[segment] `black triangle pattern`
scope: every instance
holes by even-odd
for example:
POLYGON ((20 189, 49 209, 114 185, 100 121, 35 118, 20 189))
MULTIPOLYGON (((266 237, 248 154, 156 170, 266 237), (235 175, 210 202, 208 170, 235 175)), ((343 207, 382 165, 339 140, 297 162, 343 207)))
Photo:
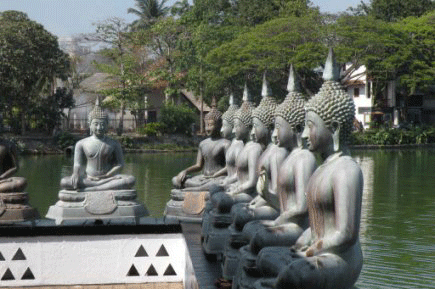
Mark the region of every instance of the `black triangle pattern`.
POLYGON ((169 264, 169 265, 165 271, 163 275, 166 276, 175 276, 177 275, 171 264, 169 264))
POLYGON ((156 255, 158 257, 169 256, 169 255, 164 245, 162 244, 159 250, 156 255))
POLYGON ((139 274, 135 266, 133 265, 135 264, 133 264, 127 274, 127 276, 139 276, 139 274))
POLYGON ((22 250, 20 249, 22 248, 19 248, 12 259, 13 261, 20 260, 26 260, 26 258, 22 250))
POLYGON ((153 267, 152 263, 145 274, 145 276, 158 276, 158 274, 154 266, 153 267))
POLYGON ((0 253, 0 261, 5 261, 5 259, 1 252, 0 253))
POLYGON ((15 279, 15 278, 12 273, 10 269, 8 268, 4 274, 1 280, 4 281, 16 280, 15 279))
POLYGON ((31 270, 29 269, 31 268, 27 268, 27 269, 23 275, 21 279, 22 280, 34 280, 35 278, 31 270))
POLYGON ((146 251, 142 245, 141 245, 138 250, 135 256, 136 257, 148 257, 148 255, 146 251))

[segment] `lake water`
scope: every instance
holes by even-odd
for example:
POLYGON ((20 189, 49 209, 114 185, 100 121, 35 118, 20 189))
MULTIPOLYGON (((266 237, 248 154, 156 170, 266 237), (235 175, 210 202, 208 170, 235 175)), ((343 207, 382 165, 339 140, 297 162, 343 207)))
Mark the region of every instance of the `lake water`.
MULTIPOLYGON (((435 215, 435 149, 414 149, 410 150, 394 150, 356 151, 352 154, 362 167, 365 182, 364 186, 363 207, 361 226, 361 240, 364 257, 364 267, 357 284, 358 289, 389 288, 435 288, 435 231, 434 227, 435 215)), ((146 204, 152 216, 162 216, 164 207, 170 196, 171 178, 182 169, 194 163, 195 153, 166 154, 125 154, 126 165, 122 173, 134 175, 137 181, 136 186, 139 199, 146 204)), ((56 202, 61 177, 70 175, 72 170, 72 159, 62 156, 25 156, 20 159, 20 170, 17 176, 27 177, 29 184, 28 189, 31 199, 31 204, 39 210, 41 216, 45 216, 49 206, 56 202)))

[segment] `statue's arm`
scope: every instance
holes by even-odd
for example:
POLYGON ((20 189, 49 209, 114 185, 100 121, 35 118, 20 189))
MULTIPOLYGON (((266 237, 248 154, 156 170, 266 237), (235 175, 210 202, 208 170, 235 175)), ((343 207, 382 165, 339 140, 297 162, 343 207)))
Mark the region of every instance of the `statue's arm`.
POLYGON ((316 161, 314 156, 307 156, 295 163, 294 174, 294 192, 296 201, 293 206, 290 206, 287 211, 283 212, 280 216, 276 221, 277 224, 281 224, 286 223, 295 218, 302 217, 307 213, 307 200, 306 196, 308 183, 311 176, 314 172, 316 168, 316 161))
POLYGON ((103 176, 101 177, 105 178, 108 178, 120 173, 120 172, 124 166, 124 159, 122 149, 119 143, 116 142, 114 146, 115 149, 114 150, 115 162, 113 167, 103 176))
POLYGON ((191 166, 180 172, 177 176, 178 181, 179 183, 183 183, 186 177, 186 175, 192 172, 196 172, 201 170, 203 168, 204 164, 204 158, 202 152, 201 147, 200 145, 197 156, 197 160, 195 164, 191 166))
POLYGON ((85 157, 83 149, 83 146, 81 141, 80 141, 76 143, 74 151, 74 160, 73 171, 71 177, 71 184, 74 189, 77 189, 80 177, 80 171, 85 165, 84 159, 85 157))
POLYGON ((261 154, 261 149, 257 148, 258 149, 253 149, 248 157, 248 180, 245 182, 240 184, 237 191, 232 194, 237 194, 242 193, 256 186, 257 181, 258 177, 258 170, 257 172, 259 158, 261 154))
POLYGON ((216 178, 220 176, 226 175, 228 170, 227 169, 226 165, 225 167, 221 169, 212 175, 211 178, 216 178))
POLYGON ((11 144, 10 149, 9 147, 9 152, 11 159, 11 167, 7 170, 1 175, 0 174, 0 179, 4 179, 8 178, 12 176, 17 172, 19 168, 18 161, 17 152, 16 148, 14 144, 11 144))
POLYGON ((333 177, 332 189, 333 189, 335 213, 335 232, 326 236, 322 239, 318 240, 307 250, 306 255, 310 256, 319 254, 323 252, 341 252, 346 250, 354 244, 358 238, 363 186, 363 178, 361 170, 356 163, 350 164, 348 162, 345 166, 341 166, 336 172, 333 177))
POLYGON ((277 189, 278 179, 278 175, 279 169, 281 165, 287 156, 286 150, 279 150, 276 154, 271 163, 270 164, 270 172, 271 178, 270 183, 268 187, 270 195, 271 194, 276 195, 277 189))

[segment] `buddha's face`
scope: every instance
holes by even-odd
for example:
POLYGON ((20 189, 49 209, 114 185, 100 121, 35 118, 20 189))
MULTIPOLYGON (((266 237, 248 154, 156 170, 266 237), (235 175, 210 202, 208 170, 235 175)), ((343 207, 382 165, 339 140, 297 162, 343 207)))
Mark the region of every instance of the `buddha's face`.
POLYGON ((332 136, 332 132, 325 123, 323 119, 316 113, 312 111, 308 111, 306 114, 305 121, 306 122, 304 131, 303 132, 302 137, 307 140, 307 145, 309 150, 315 152, 321 152, 330 147, 333 142, 332 136))
POLYGON ((107 120, 103 118, 99 119, 100 118, 95 118, 94 120, 93 118, 90 124, 90 128, 91 134, 97 136, 97 137, 101 137, 104 136, 107 130, 107 120))
POLYGON ((233 131, 235 135, 235 136, 238 140, 242 140, 246 139, 249 133, 249 129, 240 119, 236 118, 235 117, 234 123, 234 127, 233 131))
POLYGON ((275 120, 275 128, 273 133, 272 136, 273 140, 275 137, 276 141, 275 142, 278 146, 283 147, 287 147, 291 144, 294 139, 295 132, 290 123, 280 116, 277 116, 275 120))
POLYGON ((251 137, 253 141, 258 142, 263 142, 261 143, 267 142, 269 141, 268 136, 269 138, 269 130, 265 124, 257 118, 255 116, 253 119, 253 127, 251 133, 251 137))
POLYGON ((209 136, 214 135, 216 134, 217 126, 217 121, 213 119, 209 119, 205 120, 205 126, 206 134, 209 136))
POLYGON ((221 132, 221 136, 226 139, 231 139, 233 135, 233 127, 228 121, 224 119, 222 122, 222 126, 220 132, 221 132))

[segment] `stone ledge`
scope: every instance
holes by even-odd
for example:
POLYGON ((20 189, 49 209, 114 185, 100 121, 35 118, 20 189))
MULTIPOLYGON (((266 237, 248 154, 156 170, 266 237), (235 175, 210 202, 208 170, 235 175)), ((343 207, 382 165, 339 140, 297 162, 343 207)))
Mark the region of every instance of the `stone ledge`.
POLYGON ((4 288, 27 289, 85 289, 183 289, 183 285, 182 281, 177 283, 155 283, 133 284, 116 284, 94 285, 82 285, 60 286, 48 286, 26 287, 1 287, 4 288))

